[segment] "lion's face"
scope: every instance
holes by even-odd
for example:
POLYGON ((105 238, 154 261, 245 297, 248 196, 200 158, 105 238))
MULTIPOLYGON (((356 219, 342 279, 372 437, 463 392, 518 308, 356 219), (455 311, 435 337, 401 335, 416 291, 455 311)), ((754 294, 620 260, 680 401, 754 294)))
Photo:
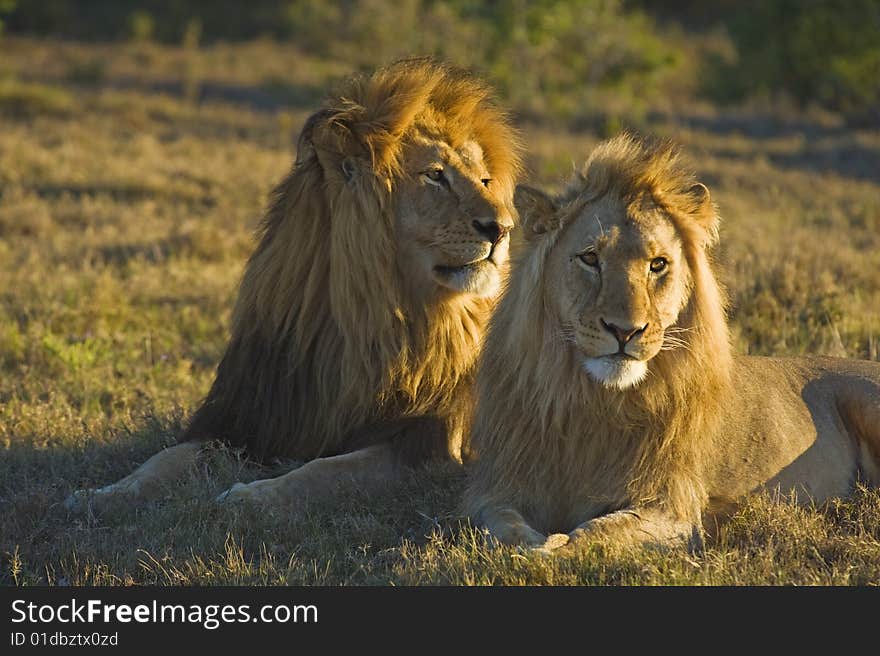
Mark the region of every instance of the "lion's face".
POLYGON ((492 174, 484 160, 483 150, 476 141, 466 141, 456 149, 441 139, 418 134, 407 147, 404 154, 404 175, 396 184, 395 230, 398 247, 398 266, 404 280, 420 298, 436 294, 461 293, 490 297, 498 293, 508 258, 509 234, 514 225, 510 211, 511 199, 499 185, 493 185, 492 174))
POLYGON ((623 389, 638 385, 648 373, 648 362, 677 339, 666 331, 674 325, 689 297, 690 277, 682 242, 672 221, 648 196, 628 206, 619 199, 609 195, 571 209, 577 214, 567 221, 548 255, 545 273, 545 290, 559 324, 560 335, 575 348, 589 376, 608 387, 623 389))

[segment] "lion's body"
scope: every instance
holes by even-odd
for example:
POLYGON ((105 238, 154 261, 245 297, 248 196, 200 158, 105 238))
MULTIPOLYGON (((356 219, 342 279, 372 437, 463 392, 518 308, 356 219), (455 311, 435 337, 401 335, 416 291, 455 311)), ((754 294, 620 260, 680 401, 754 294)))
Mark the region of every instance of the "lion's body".
MULTIPOLYGON (((459 459, 470 406, 474 369, 486 324, 507 269, 508 234, 513 225, 512 197, 518 165, 518 136, 484 84, 460 70, 425 60, 408 60, 348 81, 303 127, 293 168, 276 189, 259 234, 260 243, 246 266, 232 320, 231 337, 209 394, 196 412, 180 442, 220 441, 246 450, 251 457, 307 460, 332 457, 381 444, 392 459, 413 462, 437 455, 459 459)), ((290 502, 289 494, 262 484, 263 497, 290 502)), ((226 500, 255 496, 259 486, 237 487, 226 500)), ((359 468, 358 458, 346 458, 327 465, 337 472, 341 462, 359 468)))
MULTIPOLYGON (((545 548, 597 535, 618 543, 645 542, 678 543, 699 540, 701 525, 730 512, 745 495, 762 490, 794 493, 799 500, 820 502, 849 493, 858 478, 880 484, 880 363, 819 358, 785 359, 733 356, 724 315, 724 299, 705 252, 714 239, 717 217, 704 188, 682 172, 669 145, 650 146, 622 136, 597 150, 586 171, 557 206, 544 207, 544 225, 515 266, 508 289, 492 321, 481 364, 472 442, 478 458, 472 469, 465 504, 470 515, 503 542, 539 545, 555 533, 545 548), (619 375, 622 366, 643 366, 647 369, 642 376, 619 375), (586 266, 577 262, 587 252, 586 266), (638 330, 619 331, 624 324, 638 330)), ((542 214, 526 201, 520 215, 542 214)))
POLYGON ((880 481, 880 363, 831 358, 770 358, 739 356, 733 362, 731 385, 735 392, 720 403, 716 430, 706 437, 712 439, 711 457, 706 464, 705 479, 710 508, 721 507, 755 490, 784 491, 794 490, 803 501, 822 502, 849 494, 856 479, 877 487, 880 481))

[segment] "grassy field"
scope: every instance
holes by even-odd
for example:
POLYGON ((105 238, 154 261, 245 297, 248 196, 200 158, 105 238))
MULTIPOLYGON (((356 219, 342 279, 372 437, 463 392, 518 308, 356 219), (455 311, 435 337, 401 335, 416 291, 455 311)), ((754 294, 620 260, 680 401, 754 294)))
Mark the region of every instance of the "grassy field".
MULTIPOLYGON (((212 498, 232 484, 271 474, 231 454, 214 453, 172 497, 138 511, 122 508, 98 517, 70 516, 60 503, 73 489, 115 481, 162 446, 168 445, 208 386, 223 348, 231 305, 267 192, 291 164, 295 135, 329 83, 349 71, 342 63, 314 60, 290 47, 261 42, 193 49, 148 45, 87 45, 9 38, 0 40, 0 544, 0 584, 868 584, 880 582, 880 493, 859 489, 854 498, 820 509, 803 509, 758 498, 741 511, 703 553, 603 552, 598 547, 569 558, 545 559, 506 549, 488 550, 456 510, 460 472, 426 472, 370 502, 352 497, 331 507, 312 506, 296 517, 213 505, 212 498)), ((769 112, 757 108, 723 111, 697 103, 683 103, 675 112, 649 111, 646 128, 681 141, 722 209, 724 221, 719 261, 732 298, 731 318, 739 351, 764 354, 820 353, 878 360, 880 349, 880 133, 851 130, 833 115, 769 112)), ((529 176, 533 182, 556 187, 600 136, 533 120, 523 125, 529 150, 529 176)))

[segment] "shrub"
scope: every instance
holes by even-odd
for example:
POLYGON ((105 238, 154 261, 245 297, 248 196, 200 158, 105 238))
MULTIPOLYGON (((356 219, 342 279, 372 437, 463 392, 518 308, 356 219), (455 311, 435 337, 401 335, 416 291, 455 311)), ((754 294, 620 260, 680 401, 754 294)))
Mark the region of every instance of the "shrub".
POLYGON ((880 105, 880 0, 851 0, 844 2, 833 0, 772 0, 767 2, 750 4, 749 10, 735 13, 727 20, 729 32, 737 50, 736 62, 714 63, 712 94, 719 100, 737 100, 748 96, 787 93, 803 105, 814 102, 830 109, 848 112, 862 112, 880 105))
POLYGON ((3 15, 12 12, 16 4, 16 0, 0 0, 0 34, 2 34, 4 25, 3 20, 3 15))
POLYGON ((638 110, 681 59, 676 48, 660 38, 652 21, 643 12, 627 10, 621 0, 517 0, 489 3, 476 0, 343 0, 331 4, 320 0, 180 0, 172 3, 165 0, 50 0, 40 3, 23 3, 11 14, 10 29, 91 39, 151 39, 181 43, 188 25, 201 24, 203 41, 250 38, 265 35, 288 40, 312 53, 348 63, 354 68, 370 68, 408 55, 434 55, 491 75, 501 91, 519 111, 576 120, 597 115, 616 124, 620 114, 638 110))

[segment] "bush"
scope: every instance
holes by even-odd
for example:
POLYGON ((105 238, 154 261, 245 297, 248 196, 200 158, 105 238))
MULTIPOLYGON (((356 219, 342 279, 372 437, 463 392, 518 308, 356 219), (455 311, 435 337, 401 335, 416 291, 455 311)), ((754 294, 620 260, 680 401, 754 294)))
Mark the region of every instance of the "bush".
POLYGON ((849 0, 845 2, 834 0, 773 0, 762 3, 753 3, 748 10, 737 13, 728 20, 728 29, 737 51, 736 62, 714 63, 712 91, 717 100, 738 100, 748 96, 787 93, 803 105, 813 102, 830 109, 848 112, 864 112, 880 104, 880 0, 849 0))
POLYGON ((10 30, 87 39, 135 39, 182 43, 189 25, 200 24, 203 42, 268 36, 288 40, 311 53, 349 63, 354 68, 370 68, 407 55, 433 55, 491 75, 509 101, 520 111, 565 119, 598 118, 617 125, 622 114, 637 113, 658 87, 657 83, 681 61, 677 49, 659 37, 652 21, 643 12, 626 10, 622 0, 515 0, 489 3, 476 0, 346 0, 330 3, 319 0, 210 0, 47 0, 41 3, 21 3, 10 16, 10 30))
POLYGON ((443 3, 420 0, 351 0, 330 5, 316 0, 290 3, 286 17, 286 28, 292 40, 318 52, 368 68, 408 54, 431 54, 490 74, 508 101, 520 112, 569 119, 581 119, 602 113, 615 120, 617 114, 637 111, 657 88, 664 75, 674 69, 681 58, 676 49, 661 40, 649 18, 641 12, 625 12, 620 0, 548 0, 489 3, 464 0, 443 3), (610 105, 612 94, 617 107, 610 105))
POLYGON ((682 57, 674 46, 660 38, 652 22, 643 13, 623 11, 621 2, 614 0, 554 2, 544 1, 519 3, 521 10, 492 20, 495 31, 495 45, 491 67, 492 72, 514 104, 542 113, 574 117, 595 114, 602 108, 611 109, 611 114, 639 112, 658 89, 658 83, 678 65, 682 57))
POLYGON ((0 34, 2 34, 4 26, 3 19, 3 15, 11 12, 15 8, 16 0, 0 0, 0 34))

